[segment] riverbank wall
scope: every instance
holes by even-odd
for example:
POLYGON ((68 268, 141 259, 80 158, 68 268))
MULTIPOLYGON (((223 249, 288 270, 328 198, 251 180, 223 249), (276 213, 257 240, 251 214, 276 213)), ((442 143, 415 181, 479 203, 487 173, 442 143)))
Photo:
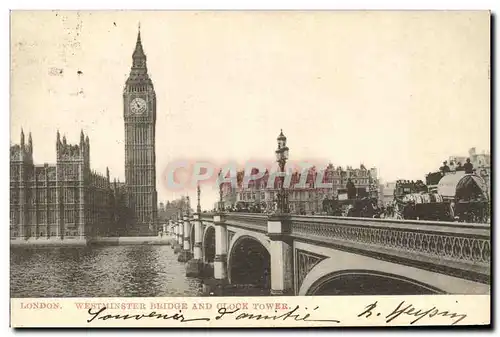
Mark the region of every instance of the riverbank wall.
POLYGON ((10 247, 24 247, 28 248, 37 247, 74 247, 97 246, 108 246, 131 245, 171 245, 174 236, 163 235, 165 236, 154 236, 132 237, 96 237, 92 238, 84 237, 44 238, 16 238, 10 240, 10 247))
POLYGON ((57 237, 52 237, 48 238, 44 237, 40 237, 36 238, 16 238, 10 240, 10 247, 24 247, 28 248, 35 247, 55 247, 66 246, 70 247, 79 246, 87 246, 89 242, 88 238, 82 237, 67 237, 63 238, 57 237))
POLYGON ((105 246, 114 245, 170 245, 173 238, 173 236, 145 236, 141 237, 104 237, 94 238, 90 240, 89 244, 92 245, 107 245, 105 246))

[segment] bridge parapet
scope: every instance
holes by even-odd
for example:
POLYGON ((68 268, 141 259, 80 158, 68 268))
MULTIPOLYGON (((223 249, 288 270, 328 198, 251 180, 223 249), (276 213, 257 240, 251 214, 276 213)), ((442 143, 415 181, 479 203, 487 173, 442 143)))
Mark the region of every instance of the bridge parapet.
POLYGON ((241 213, 227 213, 225 216, 225 220, 226 224, 233 226, 238 227, 255 230, 261 232, 267 232, 267 228, 268 216, 263 214, 241 213))
POLYGON ((201 213, 200 215, 200 219, 203 221, 209 222, 213 222, 214 214, 212 213, 201 213))
POLYGON ((317 244, 332 246, 339 249, 386 260, 397 260, 401 263, 421 268, 428 269, 484 283, 490 283, 491 240, 489 224, 479 224, 444 222, 355 218, 315 216, 291 216, 291 236, 295 239, 311 241, 317 244))

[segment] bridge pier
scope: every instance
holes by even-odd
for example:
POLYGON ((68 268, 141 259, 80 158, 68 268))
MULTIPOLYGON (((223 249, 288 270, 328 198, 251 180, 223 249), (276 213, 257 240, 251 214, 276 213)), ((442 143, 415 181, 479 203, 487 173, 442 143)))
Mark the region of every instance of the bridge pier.
POLYGON ((176 226, 175 225, 176 237, 176 243, 174 246, 174 253, 177 254, 181 252, 182 248, 183 235, 182 224, 181 220, 178 220, 176 226))
POLYGON ((172 220, 168 220, 167 235, 168 233, 169 239, 169 243, 173 250, 176 240, 176 239, 172 222, 172 220))
POLYGON ((214 216, 215 234, 215 242, 216 240, 215 248, 214 271, 214 278, 217 280, 226 281, 227 279, 227 230, 223 213, 219 213, 214 216))
MULTIPOLYGON (((213 254, 213 276, 207 274, 207 269, 208 263, 205 262, 208 256, 202 256, 203 239, 204 240, 202 231, 201 220, 195 226, 195 243, 199 242, 199 247, 195 246, 195 259, 192 260, 192 264, 196 263, 196 258, 199 253, 200 261, 196 268, 202 278, 203 290, 207 295, 224 296, 226 293, 226 288, 228 287, 227 266, 227 240, 228 236, 225 221, 225 214, 221 213, 218 213, 214 215, 213 219, 215 235, 215 245, 213 254), (197 233, 197 229, 199 229, 199 236, 197 233)), ((207 254, 208 250, 204 253, 207 254)))
POLYGON ((188 218, 188 214, 184 214, 183 219, 182 234, 183 242, 182 246, 183 248, 179 255, 178 260, 180 262, 186 262, 190 260, 191 258, 190 240, 191 226, 190 219, 188 218))
POLYGON ((172 237, 171 244, 171 248, 174 249, 177 243, 177 237, 176 226, 175 222, 171 220, 170 222, 171 228, 171 233, 172 237))
POLYGON ((267 225, 268 225, 268 236, 270 239, 271 276, 271 295, 280 295, 293 296, 293 241, 289 235, 291 231, 291 223, 289 217, 285 215, 277 215, 269 217, 267 225))
POLYGON ((186 269, 186 276, 191 277, 199 277, 203 270, 204 265, 202 259, 202 225, 199 213, 194 213, 194 233, 195 238, 193 254, 193 259, 189 260, 186 269))

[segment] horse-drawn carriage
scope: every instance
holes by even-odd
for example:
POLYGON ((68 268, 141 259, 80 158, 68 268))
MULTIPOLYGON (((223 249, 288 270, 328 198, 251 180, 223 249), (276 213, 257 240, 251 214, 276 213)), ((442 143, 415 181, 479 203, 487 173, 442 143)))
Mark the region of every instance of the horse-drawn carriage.
POLYGON ((489 202, 487 190, 487 186, 483 178, 474 174, 466 174, 462 171, 456 171, 443 176, 438 182, 436 190, 418 192, 410 189, 401 193, 401 189, 396 185, 394 200, 394 214, 396 218, 409 219, 451 221, 476 222, 483 223, 488 222, 490 217, 489 202))

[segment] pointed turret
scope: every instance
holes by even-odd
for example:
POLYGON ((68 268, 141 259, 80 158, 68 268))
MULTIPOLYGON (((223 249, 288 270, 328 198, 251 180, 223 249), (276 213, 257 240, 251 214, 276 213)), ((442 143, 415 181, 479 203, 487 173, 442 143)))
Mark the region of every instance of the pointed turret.
POLYGON ((84 143, 84 133, 82 128, 80 135, 80 146, 83 147, 84 143))
POLYGON ((33 144, 31 132, 29 132, 28 142, 29 150, 30 153, 33 153, 33 144))
POLYGON ((62 145, 67 145, 66 137, 64 134, 62 142, 64 144, 62 145))
POLYGON ((25 143, 25 138, 24 134, 23 129, 21 129, 20 142, 21 147, 24 147, 25 143))
POLYGON ((59 157, 60 147, 61 145, 60 134, 59 130, 57 130, 56 139, 56 152, 59 157))
POLYGON ((107 181, 110 182, 110 176, 109 169, 110 168, 106 167, 106 173, 107 181))

